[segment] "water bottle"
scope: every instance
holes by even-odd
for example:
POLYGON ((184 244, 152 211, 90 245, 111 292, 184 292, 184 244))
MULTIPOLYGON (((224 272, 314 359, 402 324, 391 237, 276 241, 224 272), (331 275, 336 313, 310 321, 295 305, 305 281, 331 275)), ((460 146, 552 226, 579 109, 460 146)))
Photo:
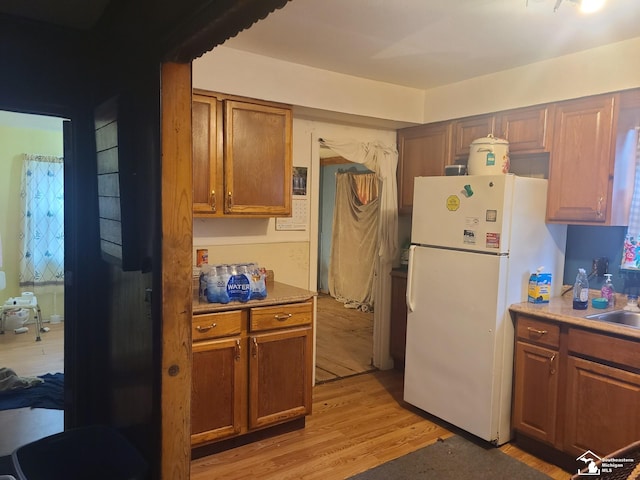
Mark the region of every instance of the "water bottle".
POLYGON ((580 310, 587 309, 588 305, 589 293, 589 288, 587 275, 585 269, 579 267, 578 272, 574 286, 573 293, 573 309, 580 310))

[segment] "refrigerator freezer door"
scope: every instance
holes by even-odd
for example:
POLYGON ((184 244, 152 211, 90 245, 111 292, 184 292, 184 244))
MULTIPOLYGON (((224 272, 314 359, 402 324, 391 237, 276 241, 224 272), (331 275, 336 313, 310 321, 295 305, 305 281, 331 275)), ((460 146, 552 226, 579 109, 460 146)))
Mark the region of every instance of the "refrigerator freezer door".
POLYGON ((480 176, 420 177, 415 178, 411 241, 415 244, 453 248, 491 253, 505 253, 509 251, 509 236, 512 194, 514 181, 514 175, 487 175, 480 176))
POLYGON ((452 424, 488 441, 502 442, 510 440, 508 429, 510 412, 509 397, 500 390, 510 388, 511 367, 512 351, 507 352, 505 337, 513 339, 513 326, 506 320, 505 287, 501 279, 506 278, 507 257, 414 246, 411 257, 408 301, 414 310, 408 313, 406 350, 404 399, 409 403, 452 424))

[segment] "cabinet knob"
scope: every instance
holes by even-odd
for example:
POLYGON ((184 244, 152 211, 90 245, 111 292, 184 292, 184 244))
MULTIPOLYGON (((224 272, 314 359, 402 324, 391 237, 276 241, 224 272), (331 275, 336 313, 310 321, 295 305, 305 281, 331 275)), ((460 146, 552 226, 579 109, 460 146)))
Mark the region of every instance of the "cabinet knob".
POLYGON ((551 375, 554 375, 556 372, 555 363, 556 355, 555 353, 551 356, 549 364, 549 371, 551 375))
POLYGON ((293 314, 289 313, 287 314, 277 314, 274 316, 277 321, 285 321, 293 316, 291 315, 293 314))
POLYGON ((257 352, 258 346, 257 339, 258 338, 254 337, 252 339, 252 355, 254 358, 257 357, 257 352))
POLYGON ((532 327, 527 327, 527 330, 531 333, 542 336, 543 335, 547 334, 549 332, 546 330, 539 330, 532 327))
POLYGON ((605 198, 601 195, 600 195, 597 200, 596 218, 602 218, 603 214, 602 210, 602 206, 604 199, 605 198))
POLYGON ((236 341, 236 351, 235 360, 238 361, 240 360, 241 356, 241 344, 239 339, 237 340, 236 341))
POLYGON ((212 324, 207 326, 202 326, 198 325, 196 328, 197 331, 201 333, 204 333, 216 327, 218 325, 215 323, 212 324))
POLYGON ((215 213, 217 209, 216 206, 216 197, 215 190, 212 190, 211 193, 211 207, 213 212, 215 213))
POLYGON ((227 206, 229 209, 232 208, 233 204, 232 196, 232 192, 230 191, 229 190, 227 197, 227 206))

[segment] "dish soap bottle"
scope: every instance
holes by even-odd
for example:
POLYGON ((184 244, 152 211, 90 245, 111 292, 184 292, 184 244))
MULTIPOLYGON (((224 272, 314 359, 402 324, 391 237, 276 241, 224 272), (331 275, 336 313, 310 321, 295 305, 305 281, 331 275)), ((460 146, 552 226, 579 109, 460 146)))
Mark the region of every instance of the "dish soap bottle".
POLYGON ((603 274, 607 278, 601 288, 601 297, 606 299, 609 307, 613 307, 615 303, 615 293, 613 285, 611 279, 612 274, 603 274))
POLYGON ((580 310, 587 309, 588 306, 589 290, 588 280, 585 269, 579 267, 578 272, 574 286, 573 295, 573 309, 580 310))

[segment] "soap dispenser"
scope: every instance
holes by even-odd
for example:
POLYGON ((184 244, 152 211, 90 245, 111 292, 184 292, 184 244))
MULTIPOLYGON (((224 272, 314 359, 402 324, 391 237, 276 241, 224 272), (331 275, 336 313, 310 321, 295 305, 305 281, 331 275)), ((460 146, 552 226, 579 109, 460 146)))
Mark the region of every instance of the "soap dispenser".
POLYGON ((601 297, 607 300, 608 307, 613 307, 615 303, 615 293, 613 285, 611 279, 612 274, 603 274, 607 278, 601 288, 601 297))

